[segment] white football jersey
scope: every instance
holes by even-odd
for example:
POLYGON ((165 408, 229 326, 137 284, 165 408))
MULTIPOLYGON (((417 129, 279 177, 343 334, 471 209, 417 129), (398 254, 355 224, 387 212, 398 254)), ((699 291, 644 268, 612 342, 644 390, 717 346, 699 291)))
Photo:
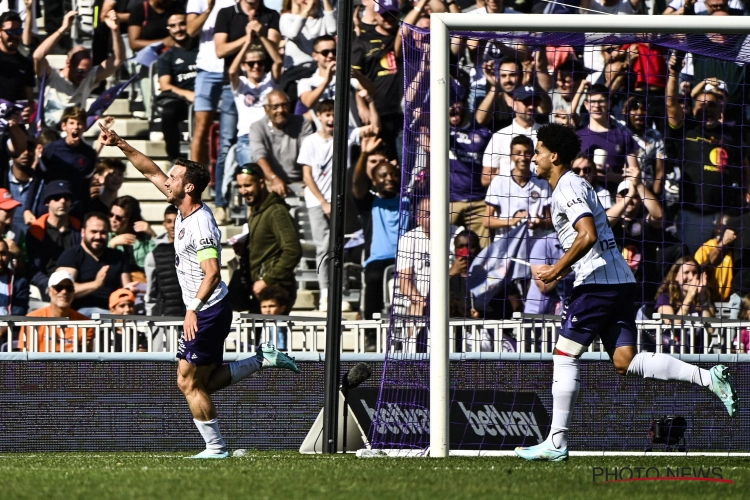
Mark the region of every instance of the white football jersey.
MULTIPOLYGON (((491 181, 485 200, 486 204, 494 207, 495 216, 504 219, 513 218, 518 211, 527 211, 529 217, 543 218, 545 210, 549 205, 550 187, 547 181, 538 178, 533 174, 523 187, 511 176, 498 175, 491 181)), ((499 239, 510 231, 510 227, 495 229, 495 240, 499 239)), ((545 230, 540 227, 530 231, 529 235, 539 238, 544 236, 545 230)))
POLYGON ((588 253, 572 266, 576 277, 574 286, 585 284, 611 284, 634 283, 635 279, 629 267, 619 251, 613 234, 609 226, 606 213, 600 202, 595 189, 584 179, 567 170, 560 178, 552 194, 552 211, 553 223, 564 252, 568 251, 576 238, 577 232, 574 226, 582 217, 593 216, 598 236, 598 240, 588 253))
MULTIPOLYGON (((219 261, 219 268, 221 268, 221 234, 211 210, 203 203, 200 208, 185 218, 178 212, 175 225, 175 265, 185 305, 189 306, 196 296, 205 275, 200 265, 199 252, 203 251, 210 255, 216 255, 219 261)), ((228 292, 226 284, 221 280, 204 307, 205 309, 217 303, 226 296, 228 292)))

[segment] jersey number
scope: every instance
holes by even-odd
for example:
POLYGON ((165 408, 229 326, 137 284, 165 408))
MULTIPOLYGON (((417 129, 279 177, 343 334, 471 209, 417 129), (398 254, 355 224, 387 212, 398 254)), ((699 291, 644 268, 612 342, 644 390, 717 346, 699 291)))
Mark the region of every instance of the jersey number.
POLYGON ((612 249, 616 248, 616 243, 614 239, 610 239, 608 240, 599 240, 600 247, 602 251, 612 250, 612 249))

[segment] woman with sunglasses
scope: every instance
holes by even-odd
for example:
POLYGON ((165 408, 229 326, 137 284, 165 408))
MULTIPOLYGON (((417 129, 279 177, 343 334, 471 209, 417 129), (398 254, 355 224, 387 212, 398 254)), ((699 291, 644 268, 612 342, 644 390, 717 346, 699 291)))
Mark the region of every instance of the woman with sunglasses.
POLYGON ((236 158, 239 165, 244 165, 253 161, 250 146, 249 131, 252 124, 266 116, 263 104, 266 96, 276 88, 282 72, 282 59, 278 52, 274 43, 251 28, 248 24, 244 43, 234 59, 228 71, 238 115, 238 132, 236 158), (267 68, 269 58, 273 61, 269 72, 267 68))
POLYGON ((284 63, 286 69, 312 61, 313 41, 318 37, 324 35, 334 35, 337 29, 336 16, 330 0, 323 0, 322 9, 320 0, 284 0, 282 11, 279 22, 279 27, 281 34, 286 40, 284 63))
POLYGON ((155 246, 154 238, 157 236, 148 223, 142 219, 140 204, 134 197, 126 195, 120 197, 115 200, 110 210, 109 217, 110 224, 109 247, 123 251, 128 255, 132 280, 146 283, 144 268, 146 256, 152 251, 155 246))

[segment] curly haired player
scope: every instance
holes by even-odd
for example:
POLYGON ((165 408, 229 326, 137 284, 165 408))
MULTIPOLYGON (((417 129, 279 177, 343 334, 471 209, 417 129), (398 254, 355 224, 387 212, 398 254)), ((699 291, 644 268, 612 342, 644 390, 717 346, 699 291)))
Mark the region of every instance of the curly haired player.
POLYGON ((553 354, 553 412, 550 433, 544 442, 536 446, 515 448, 516 455, 527 460, 563 461, 568 458, 567 437, 573 410, 580 387, 579 358, 599 335, 618 373, 662 380, 677 380, 703 386, 715 393, 725 405, 730 416, 734 416, 737 410, 737 402, 728 367, 721 365, 705 370, 677 359, 667 354, 642 352, 636 353, 637 332, 635 323, 636 307, 633 302, 635 279, 617 247, 604 210, 593 187, 585 179, 571 172, 570 165, 580 150, 580 141, 573 128, 559 124, 550 124, 539 128, 533 161, 537 166, 537 176, 548 181, 552 189, 552 208, 553 224, 565 252, 555 265, 542 265, 537 271, 537 278, 545 283, 557 282, 574 270, 575 281, 572 293, 566 298, 562 316, 562 329, 553 354))

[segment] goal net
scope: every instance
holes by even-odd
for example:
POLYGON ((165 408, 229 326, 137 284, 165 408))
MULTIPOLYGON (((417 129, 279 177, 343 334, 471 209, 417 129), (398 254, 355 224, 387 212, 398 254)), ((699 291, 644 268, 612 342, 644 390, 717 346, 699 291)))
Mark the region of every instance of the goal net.
MULTIPOLYGON (((738 19, 724 17, 678 18, 583 16, 440 15, 418 27, 404 25, 405 123, 402 162, 402 218, 391 305, 391 326, 378 406, 369 435, 375 449, 430 450, 437 457, 451 450, 506 450, 540 443, 548 433, 551 413, 552 352, 558 332, 563 301, 572 286, 572 275, 553 288, 533 279, 532 269, 558 260, 563 251, 550 222, 550 185, 536 177, 532 159, 537 129, 546 122, 572 124, 582 141, 581 155, 573 163, 573 171, 594 186, 616 238, 608 243, 621 252, 638 283, 632 301, 638 312, 638 349, 676 354, 707 368, 721 360, 743 361, 747 348, 749 270, 750 220, 743 210, 749 204, 746 138, 750 116, 750 95, 746 84, 750 47, 738 19)), ((641 451, 645 449, 748 450, 750 440, 739 431, 748 414, 731 421, 710 391, 685 384, 654 383, 617 376, 598 340, 583 357, 581 389, 570 439, 572 450, 641 451), (660 426, 669 415, 683 417, 686 423, 664 441, 660 426)), ((750 387, 750 370, 740 362, 731 366, 738 388, 750 387)))

